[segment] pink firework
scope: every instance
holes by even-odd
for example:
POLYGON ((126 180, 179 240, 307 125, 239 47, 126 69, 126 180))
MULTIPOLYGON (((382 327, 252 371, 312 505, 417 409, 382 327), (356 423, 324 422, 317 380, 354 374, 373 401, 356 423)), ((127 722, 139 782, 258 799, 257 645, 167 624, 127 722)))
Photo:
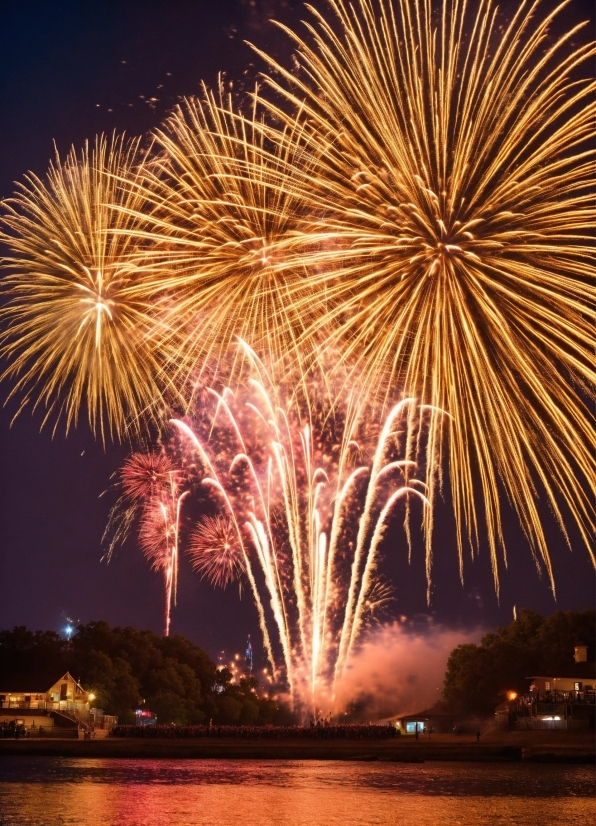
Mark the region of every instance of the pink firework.
POLYGON ((223 516, 218 515, 214 517, 204 517, 197 525, 190 538, 189 553, 194 569, 209 580, 211 584, 225 589, 229 583, 240 578, 246 569, 243 549, 239 540, 237 531, 231 519, 223 516))
POLYGON ((169 504, 157 497, 145 504, 141 515, 138 538, 140 547, 153 570, 166 572, 170 562, 171 554, 171 546, 175 538, 175 516, 171 511, 169 504))
POLYGON ((125 496, 133 501, 148 500, 158 495, 171 484, 173 468, 169 458, 162 452, 141 453, 137 452, 132 454, 127 458, 121 471, 122 487, 125 496))
POLYGON ((154 570, 162 571, 165 579, 165 636, 169 634, 172 604, 176 604, 179 551, 179 536, 181 505, 188 492, 180 490, 185 480, 181 471, 173 465, 168 456, 162 452, 134 453, 127 458, 121 472, 121 481, 123 492, 122 501, 129 504, 125 511, 127 525, 140 514, 140 524, 139 539, 142 550, 154 570))

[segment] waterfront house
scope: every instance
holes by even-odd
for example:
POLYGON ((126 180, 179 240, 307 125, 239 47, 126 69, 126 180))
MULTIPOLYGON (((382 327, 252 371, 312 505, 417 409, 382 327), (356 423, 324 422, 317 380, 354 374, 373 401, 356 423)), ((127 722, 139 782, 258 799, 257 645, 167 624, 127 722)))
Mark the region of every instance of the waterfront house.
POLYGON ((528 691, 520 697, 514 696, 509 701, 498 706, 496 710, 496 723, 499 727, 519 730, 536 729, 594 729, 596 712, 596 663, 587 661, 587 645, 579 643, 575 646, 574 657, 574 664, 567 668, 528 677, 529 685, 528 691))
POLYGON ((89 710, 89 702, 94 699, 94 695, 84 690, 80 684, 72 676, 68 671, 47 690, 36 684, 15 686, 15 690, 0 690, 0 709, 25 709, 65 711, 72 711, 81 716, 88 716, 89 710))
POLYGON ((67 672, 47 689, 33 682, 20 684, 12 687, 0 688, 0 724, 18 723, 28 730, 47 734, 55 732, 55 727, 76 732, 78 728, 89 720, 90 703, 94 698, 94 694, 87 691, 67 672))
POLYGON ((588 648, 584 643, 578 643, 574 650, 574 665, 565 670, 527 677, 531 682, 529 691, 534 692, 541 698, 552 696, 564 695, 563 699, 568 699, 570 695, 584 695, 593 692, 596 688, 596 663, 588 662, 587 655, 588 648))

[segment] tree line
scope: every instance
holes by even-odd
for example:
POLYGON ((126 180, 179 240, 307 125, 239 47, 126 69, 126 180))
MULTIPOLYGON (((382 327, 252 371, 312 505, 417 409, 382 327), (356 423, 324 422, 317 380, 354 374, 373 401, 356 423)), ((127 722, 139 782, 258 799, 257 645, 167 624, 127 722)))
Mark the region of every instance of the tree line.
POLYGON ((484 636, 478 644, 465 644, 455 647, 448 660, 443 692, 444 703, 447 710, 456 715, 491 716, 498 704, 504 701, 511 690, 519 694, 527 692, 529 686, 528 677, 570 672, 574 665, 574 647, 580 641, 588 646, 588 660, 594 662, 596 612, 592 610, 563 612, 557 611, 546 618, 529 609, 522 609, 510 624, 484 636))
MULTIPOLYGON (((70 641, 53 632, 30 630, 23 626, 0 632, 0 689, 14 690, 35 685, 43 692, 67 671, 96 696, 95 705, 118 717, 121 724, 134 723, 136 708, 145 708, 156 714, 160 723, 186 725, 238 725, 291 724, 295 721, 287 707, 265 695, 254 676, 248 676, 234 683, 229 669, 218 667, 203 649, 182 636, 161 637, 150 631, 139 631, 131 627, 111 627, 107 622, 93 622, 78 626, 70 641)), ((594 661, 596 615, 593 610, 578 612, 557 612, 546 618, 531 610, 522 609, 517 618, 508 625, 485 635, 478 644, 460 644, 449 655, 444 683, 442 707, 456 716, 492 716, 496 707, 512 691, 523 694, 528 688, 528 677, 557 672, 561 674, 573 668, 574 646, 580 641, 588 645, 588 660, 594 661)))
POLYGON ((193 725, 213 723, 219 725, 284 723, 289 713, 281 704, 260 693, 257 679, 251 675, 232 683, 232 675, 227 668, 218 668, 204 650, 182 636, 161 637, 148 630, 139 631, 131 627, 112 627, 106 622, 100 621, 78 626, 70 641, 51 631, 31 631, 23 626, 0 632, 0 688, 15 691, 35 685, 45 692, 66 670, 96 697, 93 704, 118 717, 120 723, 135 723, 135 709, 145 708, 155 713, 160 722, 193 725))

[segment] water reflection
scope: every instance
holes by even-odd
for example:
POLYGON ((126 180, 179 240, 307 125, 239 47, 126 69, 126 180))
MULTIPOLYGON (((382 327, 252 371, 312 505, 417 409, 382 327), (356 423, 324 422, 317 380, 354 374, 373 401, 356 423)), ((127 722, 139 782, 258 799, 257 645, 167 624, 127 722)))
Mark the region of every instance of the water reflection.
POLYGON ((227 826, 248 819, 262 826, 360 826, 436 826, 489 826, 510 824, 533 826, 546 821, 551 826, 582 826, 595 820, 594 773, 590 766, 438 763, 402 764, 303 761, 101 760, 41 758, 0 758, 0 825, 7 826, 199 826, 227 826))

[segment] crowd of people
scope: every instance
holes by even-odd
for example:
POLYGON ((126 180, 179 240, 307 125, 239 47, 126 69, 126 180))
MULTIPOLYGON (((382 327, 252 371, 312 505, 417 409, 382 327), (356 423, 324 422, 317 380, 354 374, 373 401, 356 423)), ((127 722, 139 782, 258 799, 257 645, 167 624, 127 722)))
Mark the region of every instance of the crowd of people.
POLYGON ((5 738, 18 739, 26 736, 27 732, 23 724, 15 721, 8 722, 4 722, 0 723, 0 738, 5 738))
POLYGON ((281 726, 221 725, 163 725, 158 724, 149 726, 129 725, 116 725, 111 732, 112 736, 121 737, 154 738, 230 738, 275 740, 288 739, 339 739, 362 740, 380 740, 396 737, 401 732, 392 725, 335 725, 281 726))

